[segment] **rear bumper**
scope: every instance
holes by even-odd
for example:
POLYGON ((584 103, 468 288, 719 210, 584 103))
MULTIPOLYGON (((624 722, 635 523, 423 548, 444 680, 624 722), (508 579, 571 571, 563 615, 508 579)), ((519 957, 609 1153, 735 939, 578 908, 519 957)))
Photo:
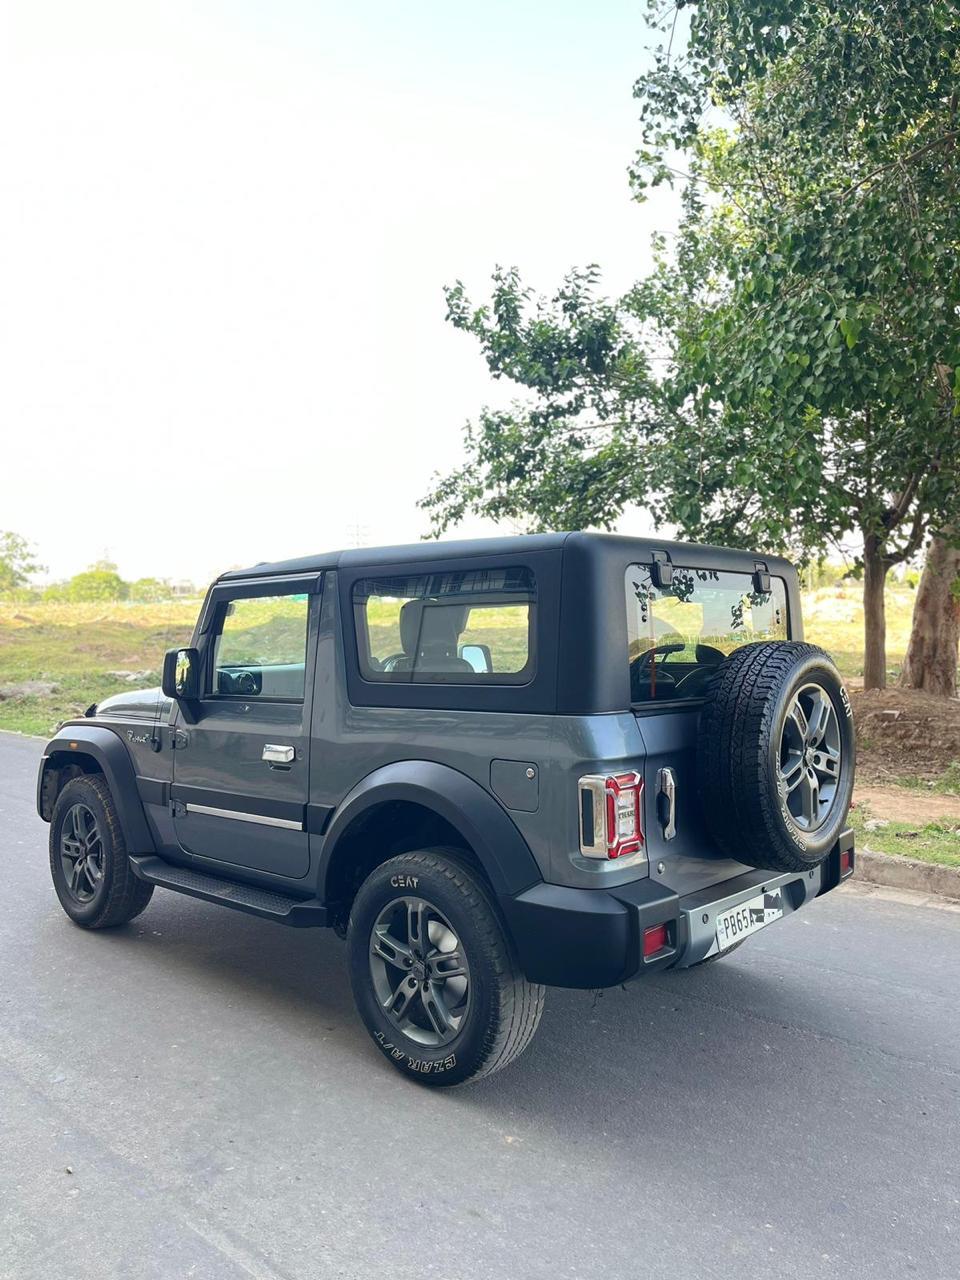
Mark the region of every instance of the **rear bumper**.
POLYGON ((585 890, 541 883, 514 897, 501 900, 522 968, 529 980, 551 985, 586 989, 615 986, 661 969, 690 967, 716 951, 716 916, 762 892, 780 889, 784 918, 854 874, 853 832, 845 830, 827 858, 812 871, 777 874, 756 870, 681 898, 661 884, 642 879, 611 890, 585 890), (643 935, 647 928, 666 923, 669 944, 647 958, 643 954, 643 935), (841 871, 841 854, 849 854, 848 866, 841 871))

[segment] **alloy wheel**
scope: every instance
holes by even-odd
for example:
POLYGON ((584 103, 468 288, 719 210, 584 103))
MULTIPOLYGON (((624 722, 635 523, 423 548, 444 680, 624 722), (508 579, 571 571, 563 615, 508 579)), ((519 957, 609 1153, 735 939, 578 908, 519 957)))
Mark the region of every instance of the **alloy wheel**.
POLYGON ((61 830, 60 845, 61 863, 66 884, 73 897, 82 904, 92 900, 103 878, 104 870, 104 847, 97 819, 91 809, 83 803, 77 803, 70 807, 65 816, 61 830))
POLYGON ((385 1016, 404 1036, 423 1046, 435 1048, 449 1044, 461 1030, 472 998, 469 968, 462 942, 446 917, 430 901, 420 897, 404 897, 393 900, 379 914, 371 932, 369 948, 370 971, 374 989, 385 1016))
POLYGON ((781 735, 779 762, 779 786, 792 819, 799 828, 811 832, 821 827, 830 815, 839 789, 841 766, 841 737, 839 719, 832 700, 822 686, 811 682, 796 692, 788 709, 781 735))

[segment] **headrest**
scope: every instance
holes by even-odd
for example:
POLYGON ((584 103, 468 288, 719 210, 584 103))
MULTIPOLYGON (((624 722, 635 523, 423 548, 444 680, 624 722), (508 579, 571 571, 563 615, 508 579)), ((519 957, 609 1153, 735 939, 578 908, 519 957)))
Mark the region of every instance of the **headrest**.
POLYGON ((412 658, 425 651, 442 652, 446 654, 455 654, 459 637, 465 627, 469 607, 461 605, 443 605, 428 599, 410 600, 401 607, 399 618, 400 637, 403 653, 412 658))

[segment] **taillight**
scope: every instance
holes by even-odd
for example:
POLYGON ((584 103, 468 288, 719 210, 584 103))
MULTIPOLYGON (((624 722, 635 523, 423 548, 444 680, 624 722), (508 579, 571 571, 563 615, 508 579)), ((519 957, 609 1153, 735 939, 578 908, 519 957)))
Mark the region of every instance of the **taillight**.
POLYGON ((579 779, 580 817, 580 850, 586 857, 613 859, 637 853, 643 846, 642 804, 643 780, 637 772, 626 772, 612 775, 588 775, 579 779))
POLYGON ((643 935, 643 958, 647 959, 666 947, 670 945, 669 926, 666 922, 645 929, 643 935))

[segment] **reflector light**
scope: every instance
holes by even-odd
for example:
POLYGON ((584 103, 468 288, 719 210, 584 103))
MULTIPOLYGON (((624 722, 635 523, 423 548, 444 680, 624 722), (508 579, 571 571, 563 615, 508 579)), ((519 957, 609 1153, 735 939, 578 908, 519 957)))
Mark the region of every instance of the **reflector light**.
POLYGON ((580 849, 585 856, 608 859, 618 858, 637 853, 643 846, 642 804, 643 780, 637 772, 626 772, 614 775, 588 775, 580 779, 580 849))
POLYGON ((841 850, 840 857, 840 873, 841 877, 848 875, 852 870, 853 859, 851 850, 841 850))
POLYGON ((669 926, 666 923, 646 928, 643 937, 643 957, 647 958, 669 945, 669 926))

